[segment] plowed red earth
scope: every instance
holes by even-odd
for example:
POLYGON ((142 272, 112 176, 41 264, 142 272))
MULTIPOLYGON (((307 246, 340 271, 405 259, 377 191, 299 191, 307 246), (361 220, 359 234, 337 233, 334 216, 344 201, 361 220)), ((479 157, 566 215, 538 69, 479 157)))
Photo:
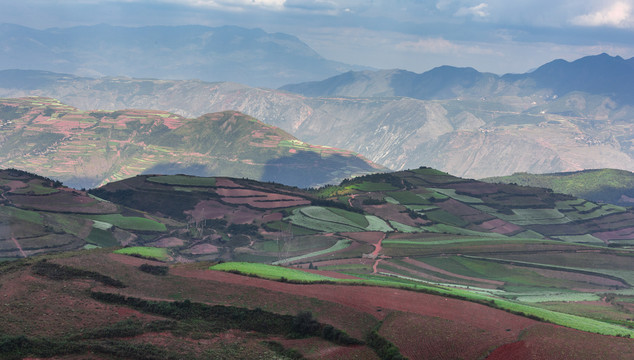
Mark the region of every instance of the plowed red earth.
POLYGON ((538 324, 526 330, 520 337, 520 341, 502 346, 491 353, 487 360, 505 360, 510 359, 529 360, 539 360, 543 359, 556 360, 599 359, 634 359, 634 340, 630 339, 598 335, 547 324, 538 324))
POLYGON ((377 307, 449 319, 470 324, 486 331, 498 331, 502 328, 511 328, 516 336, 522 328, 535 323, 535 321, 498 310, 479 304, 448 298, 410 291, 389 288, 360 286, 330 285, 319 284, 313 285, 300 285, 269 281, 217 271, 201 270, 194 270, 175 268, 173 274, 180 276, 267 289, 278 292, 305 296, 338 303, 371 314, 377 318, 382 319, 385 315, 385 311, 377 312, 377 307))
POLYGON ((486 355, 497 348, 523 339, 527 342, 530 356, 525 358, 523 353, 506 359, 550 359, 547 351, 555 351, 556 347, 549 344, 549 336, 558 336, 566 339, 562 346, 570 353, 574 353, 576 357, 551 357, 557 359, 630 359, 629 355, 634 349, 634 341, 582 332, 549 324, 545 324, 482 305, 450 298, 409 291, 387 288, 359 286, 325 285, 300 285, 269 281, 226 273, 183 269, 174 269, 173 274, 185 277, 244 286, 244 292, 253 293, 248 288, 259 288, 286 294, 317 299, 339 304, 349 308, 355 312, 360 311, 368 314, 380 320, 386 319, 394 310, 412 315, 412 319, 423 317, 427 319, 427 324, 418 324, 413 320, 407 325, 407 316, 396 322, 394 326, 410 326, 410 329, 428 329, 429 333, 426 344, 420 345, 412 333, 405 330, 393 330, 390 340, 398 343, 411 359, 476 358, 486 355), (593 342, 597 344, 599 349, 610 356, 606 357, 597 357, 587 356, 574 349, 590 346, 593 342), (457 346, 456 350, 448 353, 455 357, 442 357, 446 351, 445 347, 457 346), (614 350, 609 345, 615 340, 618 344, 614 350))

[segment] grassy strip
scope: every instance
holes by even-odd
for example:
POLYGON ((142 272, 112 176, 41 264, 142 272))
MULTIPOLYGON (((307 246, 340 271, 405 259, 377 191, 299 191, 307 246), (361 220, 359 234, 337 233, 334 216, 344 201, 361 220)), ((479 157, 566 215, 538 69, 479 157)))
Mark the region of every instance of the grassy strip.
POLYGON ((114 251, 114 253, 128 255, 138 256, 160 260, 167 260, 167 249, 163 248, 147 247, 142 247, 130 247, 124 248, 114 251))
POLYGON ((284 279, 292 281, 312 282, 313 281, 334 281, 338 279, 307 272, 301 270, 278 266, 257 263, 237 262, 226 262, 224 263, 220 263, 210 267, 211 270, 230 271, 230 272, 234 271, 248 275, 257 275, 258 277, 275 280, 279 280, 284 279))

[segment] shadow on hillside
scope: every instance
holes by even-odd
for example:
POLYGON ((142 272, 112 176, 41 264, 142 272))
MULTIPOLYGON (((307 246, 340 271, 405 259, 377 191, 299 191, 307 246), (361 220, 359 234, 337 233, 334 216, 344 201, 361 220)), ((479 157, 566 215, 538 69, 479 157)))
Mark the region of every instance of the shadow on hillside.
POLYGON ((223 173, 222 168, 211 170, 204 164, 190 164, 186 165, 174 163, 166 163, 158 164, 144 171, 143 174, 162 174, 167 175, 182 174, 200 176, 250 177, 254 180, 273 182, 304 188, 315 187, 327 184, 335 184, 348 177, 378 171, 358 157, 335 154, 322 155, 312 151, 301 151, 294 154, 270 160, 260 168, 256 165, 252 166, 244 165, 232 168, 232 173, 223 173), (261 174, 260 178, 241 174, 261 174))
POLYGON ((298 187, 305 188, 338 183, 342 180, 353 175, 358 175, 370 172, 375 172, 376 170, 363 160, 357 157, 336 154, 322 155, 318 153, 310 151, 302 151, 291 155, 271 160, 266 163, 261 180, 275 182, 298 187))

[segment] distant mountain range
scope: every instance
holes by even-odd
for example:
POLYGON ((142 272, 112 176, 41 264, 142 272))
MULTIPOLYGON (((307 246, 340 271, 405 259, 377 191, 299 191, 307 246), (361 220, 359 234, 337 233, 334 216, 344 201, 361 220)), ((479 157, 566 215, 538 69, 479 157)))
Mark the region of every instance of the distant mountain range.
POLYGON ((629 101, 631 90, 621 82, 633 76, 628 70, 632 61, 602 54, 571 62, 557 61, 543 66, 529 74, 497 76, 468 69, 441 67, 419 75, 398 70, 348 73, 319 83, 301 85, 307 95, 296 94, 281 90, 254 88, 234 83, 208 83, 200 81, 176 81, 118 78, 83 78, 46 72, 24 71, 0 71, 0 96, 45 96, 57 98, 80 109, 159 109, 190 117, 218 111, 236 110, 283 129, 305 142, 347 149, 362 154, 372 161, 396 170, 421 166, 431 166, 459 176, 477 178, 507 175, 518 172, 548 173, 600 168, 634 170, 634 106, 629 101), (557 86, 548 87, 546 74, 554 67, 559 68, 557 86), (562 92, 564 84, 586 84, 574 91, 562 92), (603 85, 591 86, 593 78, 605 80, 603 85), (613 75, 615 67, 623 72, 621 78, 613 75), (608 92, 607 82, 614 83, 608 92))
POLYGON ((234 81, 256 86, 277 87, 287 83, 321 79, 347 71, 361 68, 325 59, 296 37, 281 33, 267 33, 260 29, 248 29, 235 26, 212 27, 196 26, 156 26, 136 28, 104 25, 84 26, 40 30, 3 23, 0 27, 0 69, 37 69, 88 76, 128 76, 141 78, 196 79, 211 81, 234 81))
POLYGON ((351 97, 374 97, 399 96, 425 100, 502 96, 514 95, 519 96, 562 96, 572 92, 582 92, 593 95, 603 95, 608 96, 621 105, 634 103, 634 89, 631 85, 634 81, 634 58, 626 60, 618 56, 613 57, 604 53, 596 56, 589 56, 570 62, 559 59, 546 64, 529 73, 497 75, 489 73, 482 73, 472 68, 460 68, 449 66, 441 66, 420 74, 402 70, 360 71, 352 71, 320 81, 286 85, 279 89, 314 97, 346 96, 351 97))
POLYGON ((225 175, 278 182, 299 187, 317 186, 340 181, 345 178, 384 169, 349 151, 323 146, 314 146, 300 141, 282 130, 235 111, 207 114, 194 119, 186 118, 162 111, 132 110, 84 112, 49 98, 0 99, 0 166, 38 172, 46 176, 61 180, 68 185, 76 188, 91 187, 143 173, 184 174, 204 176, 225 175))

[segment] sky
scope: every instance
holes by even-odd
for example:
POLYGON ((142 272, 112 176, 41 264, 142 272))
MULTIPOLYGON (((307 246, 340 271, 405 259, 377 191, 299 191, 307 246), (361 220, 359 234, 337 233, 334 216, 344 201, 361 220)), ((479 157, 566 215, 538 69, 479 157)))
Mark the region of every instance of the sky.
POLYGON ((211 26, 234 25, 290 34, 298 37, 327 59, 382 69, 400 68, 420 73, 442 65, 472 67, 480 71, 496 73, 523 73, 558 58, 571 61, 584 56, 605 53, 626 58, 634 57, 634 0, 437 0, 431 1, 407 0, 131 0, 0 0, 0 23, 11 23, 39 29, 84 25, 105 24, 135 27, 153 25, 200 25, 211 26))

